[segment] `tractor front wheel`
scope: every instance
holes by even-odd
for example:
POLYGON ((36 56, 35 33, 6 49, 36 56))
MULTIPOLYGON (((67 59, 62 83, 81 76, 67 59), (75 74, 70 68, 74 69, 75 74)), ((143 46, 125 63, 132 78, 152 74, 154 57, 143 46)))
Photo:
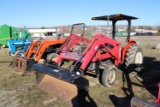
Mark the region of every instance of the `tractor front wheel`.
POLYGON ((141 66, 143 63, 143 53, 141 47, 137 44, 135 44, 131 46, 128 50, 126 54, 125 63, 125 67, 128 72, 136 71, 140 71, 141 70, 141 66))
POLYGON ((25 55, 23 54, 25 53, 19 50, 15 52, 14 55, 15 56, 20 56, 24 57, 25 55))
POLYGON ((106 87, 110 87, 115 83, 117 75, 117 69, 115 65, 109 65, 108 67, 103 70, 101 79, 102 85, 106 87))
POLYGON ((11 57, 14 57, 14 53, 13 55, 11 51, 8 51, 8 55, 11 57))

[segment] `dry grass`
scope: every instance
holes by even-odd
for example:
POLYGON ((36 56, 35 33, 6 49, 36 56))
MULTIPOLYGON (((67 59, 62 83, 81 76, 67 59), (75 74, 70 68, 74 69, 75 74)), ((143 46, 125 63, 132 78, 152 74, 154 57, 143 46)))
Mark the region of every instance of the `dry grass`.
MULTIPOLYGON (((118 76, 117 80, 115 84, 115 85, 109 88, 103 86, 99 84, 98 79, 93 77, 87 76, 86 77, 89 81, 90 86, 89 89, 89 94, 84 98, 88 106, 91 106, 93 102, 99 107, 115 107, 113 106, 122 107, 129 107, 131 98, 134 96, 141 98, 147 101, 154 101, 156 98, 158 90, 157 85, 159 81, 160 73, 160 68, 158 67, 160 64, 160 51, 158 50, 152 49, 151 46, 152 45, 159 42, 160 38, 155 37, 155 39, 147 37, 134 37, 134 39, 138 41, 142 47, 145 58, 144 59, 143 71, 137 74, 131 73, 133 74, 125 74, 120 70, 119 69, 118 76)), ((5 50, 0 50, 0 76, 1 74, 0 81, 0 106, 5 107, 5 106, 22 107, 67 107, 71 106, 67 104, 66 103, 51 96, 46 93, 38 88, 35 82, 35 76, 33 75, 24 77, 16 73, 11 69, 8 66, 10 62, 12 59, 8 56, 6 55, 7 51, 5 50)), ((122 39, 124 38, 119 38, 122 39)))

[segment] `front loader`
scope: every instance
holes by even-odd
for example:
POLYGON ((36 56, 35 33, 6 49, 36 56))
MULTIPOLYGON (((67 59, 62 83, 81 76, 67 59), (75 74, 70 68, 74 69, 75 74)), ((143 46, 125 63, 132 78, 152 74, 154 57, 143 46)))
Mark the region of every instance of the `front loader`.
POLYGON ((82 79, 84 75, 91 74, 99 77, 100 83, 104 86, 110 87, 114 84, 117 76, 117 68, 123 67, 129 71, 127 72, 134 71, 140 67, 143 62, 143 54, 141 49, 139 45, 134 41, 130 38, 131 20, 138 18, 134 17, 121 14, 117 14, 115 15, 93 17, 92 20, 107 20, 112 21, 113 30, 113 34, 112 38, 109 37, 103 34, 96 34, 91 40, 83 36, 84 34, 85 24, 81 23, 82 24, 76 24, 72 27, 71 31, 73 30, 74 26, 79 25, 83 26, 82 34, 80 35, 71 33, 70 37, 66 41, 57 51, 52 57, 51 60, 53 61, 52 64, 48 64, 44 65, 40 64, 35 64, 31 67, 36 71, 36 77, 38 85, 41 89, 47 92, 52 95, 56 96, 61 99, 69 103, 73 103, 73 99, 79 98, 79 93, 81 89, 86 89, 87 85, 83 85, 87 82, 82 79), (122 48, 121 43, 115 40, 115 32, 116 28, 115 23, 120 20, 128 20, 128 35, 126 41, 126 45, 122 48))
POLYGON ((47 58, 54 52, 56 52, 57 49, 65 42, 66 38, 67 37, 60 37, 62 38, 55 37, 57 38, 49 39, 44 39, 40 40, 42 39, 32 41, 27 50, 25 54, 23 55, 25 56, 16 56, 14 57, 12 63, 11 61, 10 67, 16 71, 21 72, 22 72, 23 77, 25 75, 33 74, 34 72, 35 71, 31 70, 32 65, 36 63, 41 63, 43 64, 47 62, 47 58))

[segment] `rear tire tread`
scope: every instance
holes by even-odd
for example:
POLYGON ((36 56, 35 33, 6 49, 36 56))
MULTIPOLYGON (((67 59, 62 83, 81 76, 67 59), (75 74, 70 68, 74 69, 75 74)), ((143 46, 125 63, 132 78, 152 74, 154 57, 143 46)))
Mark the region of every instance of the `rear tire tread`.
MULTIPOLYGON (((131 72, 129 71, 136 70, 134 69, 138 66, 135 64, 135 59, 137 52, 141 52, 142 54, 142 58, 143 56, 142 50, 141 47, 137 44, 135 44, 131 46, 128 50, 126 54, 125 63, 125 67, 127 70, 127 71, 131 72)), ((142 60, 142 62, 143 62, 143 61, 142 60)))

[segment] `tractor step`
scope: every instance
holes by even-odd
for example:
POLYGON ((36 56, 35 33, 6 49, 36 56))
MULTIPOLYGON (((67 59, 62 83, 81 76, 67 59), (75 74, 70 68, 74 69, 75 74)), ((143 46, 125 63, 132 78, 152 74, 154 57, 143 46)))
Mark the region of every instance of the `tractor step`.
POLYGON ((36 71, 38 71, 49 75, 57 78, 68 82, 70 83, 74 83, 74 80, 82 76, 79 75, 76 75, 76 73, 69 73, 66 71, 58 69, 55 65, 55 67, 53 66, 48 66, 40 64, 35 64, 31 67, 36 71))

